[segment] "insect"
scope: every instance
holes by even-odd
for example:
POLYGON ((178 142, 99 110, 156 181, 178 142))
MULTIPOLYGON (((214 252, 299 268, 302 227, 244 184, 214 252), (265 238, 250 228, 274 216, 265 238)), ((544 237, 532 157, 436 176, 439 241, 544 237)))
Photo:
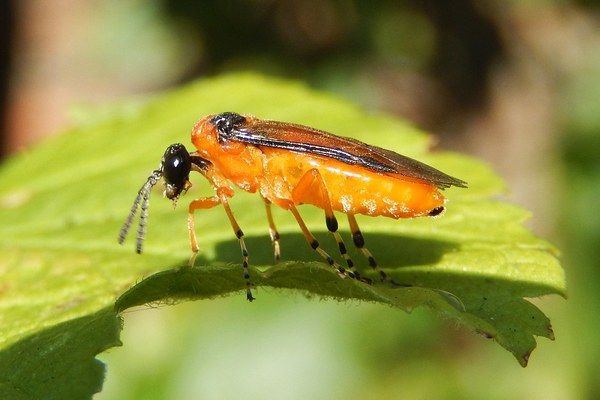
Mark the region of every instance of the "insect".
POLYGON ((445 197, 438 191, 452 186, 465 187, 467 183, 420 162, 388 150, 298 124, 258 119, 253 116, 226 112, 204 117, 195 124, 192 131, 192 141, 197 151, 189 153, 183 144, 173 144, 166 149, 158 169, 154 170, 137 194, 129 215, 120 232, 118 243, 122 244, 141 204, 140 220, 137 233, 136 252, 141 253, 145 234, 151 188, 162 178, 165 185, 164 195, 175 203, 191 186, 189 172, 196 171, 203 175, 215 191, 214 195, 193 200, 189 205, 188 222, 189 237, 193 255, 189 263, 193 264, 198 247, 194 224, 194 211, 222 205, 241 248, 243 269, 248 301, 254 300, 248 269, 248 253, 244 240, 244 235, 229 206, 229 199, 234 196, 234 185, 247 192, 259 194, 265 203, 267 219, 276 261, 280 258, 279 236, 271 211, 272 204, 291 212, 310 246, 344 277, 349 277, 371 283, 370 279, 362 276, 354 268, 354 264, 339 233, 335 211, 346 214, 355 247, 359 249, 382 280, 391 282, 365 245, 365 241, 354 215, 383 216, 397 219, 424 216, 437 216, 444 212, 445 197), (324 210, 327 229, 334 237, 347 267, 341 266, 321 247, 302 219, 297 209, 299 204, 311 204, 324 210))

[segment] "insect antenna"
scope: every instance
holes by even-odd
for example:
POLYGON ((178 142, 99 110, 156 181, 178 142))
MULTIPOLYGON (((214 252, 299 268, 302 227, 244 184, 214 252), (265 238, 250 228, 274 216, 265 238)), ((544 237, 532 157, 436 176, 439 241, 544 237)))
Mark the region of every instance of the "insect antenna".
POLYGON ((141 203, 140 223, 139 223, 136 241, 136 252, 141 253, 144 239, 148 213, 150 195, 152 187, 159 181, 162 176, 162 169, 154 170, 145 183, 140 189, 134 201, 130 212, 120 231, 118 240, 119 244, 123 244, 141 203))

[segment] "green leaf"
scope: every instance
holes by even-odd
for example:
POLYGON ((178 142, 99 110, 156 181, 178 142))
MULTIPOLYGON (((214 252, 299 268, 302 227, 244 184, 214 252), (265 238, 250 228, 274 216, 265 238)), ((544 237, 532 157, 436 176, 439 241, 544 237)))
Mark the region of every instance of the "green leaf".
POLYGON ((88 397, 101 390, 104 378, 104 365, 93 357, 108 348, 120 345, 118 338, 121 328, 121 322, 112 309, 108 308, 90 315, 70 320, 39 331, 20 340, 0 353, 0 393, 3 399, 78 399, 88 397))
MULTIPOLYGON (((175 211, 156 189, 152 195, 145 252, 141 256, 134 253, 134 236, 122 247, 115 240, 137 192, 170 143, 181 142, 190 148, 189 135, 194 121, 207 114, 231 110, 266 118, 300 123, 369 142, 414 157, 469 182, 469 189, 447 189, 448 211, 442 217, 398 221, 382 218, 358 217, 368 245, 383 268, 397 281, 414 285, 405 289, 340 279, 307 245, 292 217, 280 209, 274 213, 282 238, 283 263, 274 266, 262 201, 257 196, 238 191, 230 204, 246 235, 257 302, 253 306, 260 307, 260 286, 292 289, 325 298, 356 299, 387 304, 408 311, 422 305, 496 340, 524 365, 535 345, 534 336, 553 337, 548 318, 524 298, 565 293, 564 276, 553 247, 522 227, 529 214, 519 208, 493 199, 503 190, 503 183, 482 163, 462 155, 428 152, 428 137, 410 125, 383 115, 368 114, 351 104, 311 90, 302 85, 248 74, 231 76, 198 82, 152 99, 97 112, 79 113, 80 123, 71 130, 5 162, 0 171, 0 368, 0 389, 6 391, 28 388, 27 394, 49 389, 44 379, 25 379, 32 365, 53 376, 65 376, 65 367, 92 363, 94 354, 118 343, 115 331, 116 311, 106 311, 120 294, 116 310, 150 302, 172 303, 186 299, 194 300, 240 293, 244 288, 239 247, 221 208, 198 212, 197 231, 202 248, 194 269, 185 267, 190 254, 186 220, 186 201, 212 192, 199 173, 191 176, 194 185, 175 211), (93 351, 86 347, 89 360, 82 360, 83 343, 94 343, 93 351), (11 364, 15 354, 23 354, 28 363, 11 364), (33 347, 54 349, 51 353, 34 351, 33 347), (64 363, 53 361, 58 353, 64 363)), ((299 211, 329 253, 335 255, 335 242, 326 234, 322 210, 304 205, 299 211)), ((83 368, 78 371, 90 394, 98 390, 98 368, 83 368)), ((363 274, 371 274, 360 254, 350 251, 363 274)), ((341 223, 342 233, 348 243, 348 234, 341 223)))

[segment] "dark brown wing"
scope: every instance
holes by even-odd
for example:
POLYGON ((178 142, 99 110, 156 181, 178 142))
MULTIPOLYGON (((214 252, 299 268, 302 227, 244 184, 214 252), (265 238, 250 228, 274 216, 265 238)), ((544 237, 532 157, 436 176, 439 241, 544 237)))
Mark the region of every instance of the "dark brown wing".
POLYGON ((401 175, 430 182, 440 188, 446 188, 451 186, 466 187, 466 182, 448 175, 434 168, 413 159, 379 147, 369 145, 354 139, 341 137, 309 127, 295 124, 274 121, 255 119, 247 119, 243 122, 239 121, 228 128, 227 140, 234 140, 253 145, 270 147, 304 153, 326 156, 351 165, 359 165, 376 171, 401 175))

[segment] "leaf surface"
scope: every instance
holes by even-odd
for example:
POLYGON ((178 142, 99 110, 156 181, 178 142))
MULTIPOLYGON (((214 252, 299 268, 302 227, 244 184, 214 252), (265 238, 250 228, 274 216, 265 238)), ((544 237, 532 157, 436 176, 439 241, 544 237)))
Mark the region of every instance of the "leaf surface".
MULTIPOLYGON (((407 311, 422 305, 496 340, 524 365, 535 345, 535 336, 553 337, 549 319, 525 298, 554 294, 565 295, 564 273, 557 260, 555 249, 522 226, 530 213, 493 198, 504 191, 503 183, 482 162, 456 154, 428 151, 428 137, 410 125, 387 116, 368 114, 351 104, 311 90, 298 84, 248 74, 228 76, 199 82, 149 100, 85 114, 73 129, 4 162, 0 171, 0 390, 16 398, 32 398, 26 394, 48 390, 47 381, 31 372, 32 366, 54 377, 76 374, 90 395, 99 389, 103 371, 93 356, 118 342, 118 311, 147 302, 168 303, 240 294, 244 287, 239 247, 221 207, 198 213, 197 230, 202 249, 194 268, 185 268, 190 253, 186 226, 187 200, 212 193, 200 174, 190 176, 194 186, 175 208, 160 196, 161 187, 154 190, 151 201, 147 238, 143 255, 134 254, 135 231, 123 247, 116 243, 118 232, 139 187, 159 162, 166 146, 179 141, 191 149, 189 134, 194 121, 207 114, 229 111, 254 114, 258 117, 304 124, 345 136, 353 137, 416 158, 469 183, 469 189, 452 188, 445 191, 449 209, 442 217, 405 220, 358 217, 369 248, 380 264, 398 282, 414 285, 408 288, 392 288, 383 284, 368 285, 348 279, 343 280, 309 248, 291 216, 279 209, 274 212, 281 235, 283 262, 274 266, 263 203, 257 196, 238 191, 230 204, 247 237, 253 285, 290 289, 325 298, 352 299, 386 304, 407 311), (28 362, 15 363, 16 353, 28 362), (73 364, 90 366, 73 370, 73 364), (111 308, 118 297, 116 312, 111 308)), ((330 254, 335 255, 335 243, 326 233, 322 211, 310 205, 299 208, 304 220, 330 254)), ((358 252, 349 252, 365 275, 371 273, 358 252)), ((351 244, 347 230, 341 222, 342 236, 351 244)), ((258 300, 253 306, 260 307, 260 289, 255 289, 258 300)), ((55 398, 68 398, 57 389, 55 398)), ((55 380, 58 389, 64 382, 55 380)))

